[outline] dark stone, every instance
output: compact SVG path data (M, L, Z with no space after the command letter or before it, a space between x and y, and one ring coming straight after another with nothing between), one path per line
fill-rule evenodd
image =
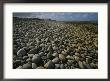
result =
M54 63L50 60L50 61L47 62L44 66L45 68L50 69L54 69L55 67Z

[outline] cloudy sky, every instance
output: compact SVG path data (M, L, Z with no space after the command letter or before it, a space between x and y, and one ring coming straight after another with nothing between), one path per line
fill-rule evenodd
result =
M89 12L82 12L84 13L78 12L34 12L30 13L13 13L13 16L16 17L24 17L22 18L27 17L37 18L46 19L51 19L59 21L97 21L98 19L98 13L93 12L87 13Z

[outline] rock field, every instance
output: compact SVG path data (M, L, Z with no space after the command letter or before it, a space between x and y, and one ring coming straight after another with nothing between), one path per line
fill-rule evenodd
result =
M13 18L13 68L16 69L97 69L98 67L98 25L95 23L87 22L65 22L50 20L44 20L32 18L28 19L29 18L19 18L15 17L17 18Z

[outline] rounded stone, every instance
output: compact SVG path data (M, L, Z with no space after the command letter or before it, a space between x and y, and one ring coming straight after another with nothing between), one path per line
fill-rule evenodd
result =
M38 55L34 55L32 59L32 62L38 64L40 64L42 60L40 56Z
M55 67L54 63L50 60L50 61L47 62L44 66L45 68L50 69L54 69Z
M32 69L32 65L29 63L27 63L23 65L23 69Z
M40 52L39 55L40 56L42 57L44 54L44 52Z
M35 54L28 54L28 57L32 58L34 55Z
M61 61L65 61L66 59L64 55L63 54L59 54L59 58Z
M80 56L80 54L79 53L75 53L76 56Z
M74 60L74 57L69 55L65 58L69 60Z
M25 60L29 58L28 56L23 56L24 61Z
M84 69L84 66L82 62L80 61L79 60L78 64L81 69Z
M30 62L33 60L30 58L29 58L25 61Z
M78 62L80 58L77 56L75 56L75 60Z
M47 55L48 60L49 59L53 59L53 57L52 53L49 52Z
M52 62L56 64L57 63L59 63L59 58L57 57L53 59Z
M60 68L60 64L55 64L55 69L59 69Z
M36 54L41 50L39 49L41 48L37 47L32 49L27 53L30 54Z
M15 69L22 69L24 67L20 66Z
M26 50L25 52L24 48L23 48L19 50L18 49L17 56L21 57L26 55Z
M32 68L35 69L37 68L37 65L34 63L32 63Z
M61 69L65 69L65 68L64 64L61 64L60 67Z
M58 50L58 47L57 46L53 46L53 50L56 51Z
M52 54L54 57L58 57L58 53L54 53Z
M72 60L68 60L67 62L68 66L71 66L72 65L74 61Z
M67 52L63 51L61 53L66 56L68 55Z

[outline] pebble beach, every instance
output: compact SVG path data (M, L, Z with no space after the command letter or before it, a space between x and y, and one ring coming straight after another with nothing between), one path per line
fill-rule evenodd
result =
M34 18L23 18L13 17L13 69L98 69L98 25L97 23L89 22L67 22L51 20L46 20Z

